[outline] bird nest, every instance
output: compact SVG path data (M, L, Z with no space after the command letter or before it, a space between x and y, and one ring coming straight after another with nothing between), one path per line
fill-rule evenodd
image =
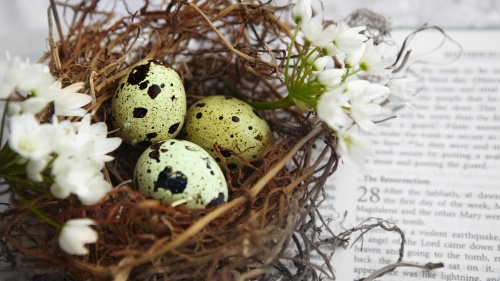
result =
M312 252L318 249L308 234L319 230L310 222L317 219L316 209L323 198L325 181L336 170L338 159L335 150L336 139L329 129L322 124L314 113L289 108L284 110L262 111L261 116L268 121L275 137L275 144L255 161L238 170L224 169L229 189L229 199L227 203L211 209L194 210L149 199L137 192L132 181L134 165L142 150L124 144L114 154L115 160L105 165L105 177L115 188L96 205L84 206L74 197L61 201L50 195L38 195L28 190L21 190L31 205L61 224L72 218L88 217L97 222L98 242L89 246L89 254L81 257L66 254L57 247L58 231L30 213L25 204L13 205L2 214L2 251L12 268L36 275L64 276L65 280L246 280L274 274L296 278L316 275L319 271L333 277L333 268L329 263L329 255L320 253L327 265L322 267L311 263ZM156 4L144 0L137 12L123 1L92 1L53 3L49 9L49 51L39 61L49 63L51 73L66 85L78 82L85 82L84 92L92 97L92 103L87 108L94 122L105 121L111 129L111 99L120 79L141 59L155 59L169 63L180 75L184 83L189 105L207 95L230 95L253 101L270 101L280 98L286 90L280 79L291 34L291 26L283 20L289 7L278 7L259 2L209 1L173 1ZM345 240L332 239L331 244L341 245Z

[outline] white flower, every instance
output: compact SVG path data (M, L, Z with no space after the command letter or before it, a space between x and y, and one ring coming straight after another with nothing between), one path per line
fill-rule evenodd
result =
M9 113L11 113L11 116L15 114L16 115L24 113L27 113L35 115L43 110L51 101L39 96L29 96L31 97L25 99L24 101L20 102L19 102L17 106L15 103L11 103L12 108L14 109L9 109Z
M60 81L54 81L54 77L51 75L47 66L40 64L35 64L31 65L28 60L22 62L19 57L14 57L12 60L8 59L7 64L0 64L0 99L7 99L12 93L17 92L19 96L14 97L14 101L19 101L19 97L24 100L20 102L12 102L9 109L9 115L25 113L37 114L50 103L54 102L55 114L59 116L84 116L85 110L81 108L91 101L91 97L87 95L75 93L83 87L84 83L79 82L62 89Z
M365 158L373 156L373 151L370 149L371 145L369 142L357 135L348 132L344 130L338 130L335 132L338 139L338 143L337 148L339 153L343 159L347 159L354 162L359 165L362 166L364 163Z
M4 99L10 96L15 91L21 91L29 94L34 93L35 95L45 91L49 88L54 79L50 73L47 66L40 64L35 64L31 65L27 59L24 63L19 57L14 57L13 59L7 58L7 64L0 65L0 98Z
M68 120L63 120L62 122L58 122L57 118L53 118L53 125L55 128L55 150L58 155L71 155L77 157L80 155L83 157L87 154L89 144L86 144L78 139L77 138L77 132L80 122L71 122Z
M101 172L101 167L97 168L87 159L80 159L71 157L59 156L54 160L51 171L55 182L51 187L50 191L56 198L63 199L67 198L71 194L75 194L84 205L91 205L95 204L103 198L107 192L111 191L111 186L104 178Z
M9 125L10 131L9 144L10 148L24 158L31 160L38 160L44 158L53 152L54 137L54 128L49 124L39 124L38 122L32 114L24 113L26 114L11 116Z
M91 149L87 154L90 159L94 161L101 162L107 162L115 159L111 156L105 155L113 151L120 146L122 140L116 137L114 138L107 138L107 128L106 123L102 122L91 124L90 119L90 115L85 115L81 122L78 130L78 134L77 138L81 139L81 142L87 142L91 144Z
M307 21L303 21L301 29L306 39L310 44L315 46L322 47L333 41L335 34L335 26L330 25L323 29L323 22L322 15L318 14Z
M102 173L94 171L91 169L85 169L85 165L73 165L67 162L66 163L62 162L62 164L67 164L70 168L60 167L56 172L58 176L54 178L56 182L51 186L50 191L56 198L63 199L67 198L71 193L75 194L84 205L93 205L99 202L112 188L110 184L104 179ZM82 172L83 176L79 177L78 172L75 168L84 168ZM59 160L57 165L61 164ZM58 158L56 161L61 159Z
M58 239L59 245L63 250L69 254L74 255L84 255L88 253L88 249L84 245L90 243L95 243L98 238L97 232L89 226L95 224L94 220L84 218L82 219L75 219L67 221L62 228Z
M316 59L313 63L313 70L316 71L321 71L325 70L326 66L327 66L331 59L331 57L325 56L324 57L320 57Z
M388 99L392 102L399 103L407 103L415 99L414 95L416 91L416 89L412 83L417 82L417 78L396 78L389 81L385 84L389 89L390 91Z
M350 119L343 107L348 107L348 95L344 94L344 87L340 87L332 91L326 92L319 98L317 106L317 111L319 118L325 122L331 129L337 130L348 125L350 120Z
M41 90L37 91L35 95L28 98L21 103L21 112L30 112L35 114L41 111L44 107L53 102L54 104L55 115L60 116L83 116L87 112L82 107L88 104L92 99L90 96L76 92L84 86L84 82L78 82L63 88L59 81L54 81L48 89Z
M322 71L320 71L316 73L316 78L318 82L319 83L324 86L328 89L332 89L338 86L342 81L342 77L345 73L345 69L331 68L333 69L326 69Z
M346 56L344 60L344 64L346 68L350 68L355 69L360 67L359 64L362 57L364 53L365 47L367 45L363 45L361 49L355 50L357 51L352 52Z
M101 167L97 168L91 164L89 160L64 155L60 155L53 161L51 172L55 182L51 187L51 193L56 197L60 199L66 199L71 193L76 194L86 194L89 188L90 180L101 175L100 171Z
M76 92L83 88L84 84L83 82L74 83L66 87L61 89L61 83L57 80L53 85L53 90L54 94L53 98L54 102L55 114L59 116L84 116L86 112L82 107L86 105L91 102L92 98L88 95L77 93Z
M375 100L384 97L389 93L389 89L387 87L377 84L372 84L365 80L359 80L357 81L349 82L347 89L351 97L349 101L350 103L350 115L362 129L370 132L374 131L376 126L371 119L372 116L380 112L381 106L378 104L374 103Z
M88 159L90 164L97 169L101 169L104 163L115 159L111 156L105 155L113 151L120 145L122 140L119 138L107 138L107 125L103 122L91 124L90 115L85 115L83 119L79 122L75 122L63 121L59 123L55 122L56 128L57 141L56 150L59 155L64 155L67 157L81 158Z
M113 157L106 154L116 149L121 143L121 138L107 138L107 129L106 124L102 122L91 124L90 119L90 115L85 115L83 119L78 123L66 121L59 123L55 122L57 141L57 145L56 149L58 156L53 162L51 172L55 182L51 187L51 193L56 197L62 199L66 198L71 194L77 195L81 202L86 205L91 205L96 203L103 198L105 194L111 190L111 185L105 181L101 172L105 162L113 160Z
M112 190L111 185L103 178L102 174L96 174L93 178L89 179L87 185L88 188L76 194L81 202L85 205L93 205L97 203L104 198L107 193Z
M28 164L27 162L26 170L28 178L35 182L41 182L43 179L41 173L46 169L47 165L52 158L51 156L47 156L45 157L41 157L43 158L29 160Z
M304 20L304 21L308 21L312 18L312 13L311 0L298 0L298 1L294 6L291 13L292 18L294 22L298 23Z
M381 76L390 74L393 71L387 68L393 64L395 59L393 58L383 58L385 44L380 44L376 46L373 45L373 40L371 39L366 42L362 48L347 55L344 61L347 67L356 68L354 67L358 66L366 72L373 75L377 75Z
M334 37L333 44L337 50L345 54L349 54L353 52L362 48L363 46L363 42L367 40L366 36L359 33L367 28L362 26L350 28L346 23L341 21L337 24Z
M335 56L337 53L338 52L337 49L333 43L334 42L331 42L322 47L322 53L326 56Z

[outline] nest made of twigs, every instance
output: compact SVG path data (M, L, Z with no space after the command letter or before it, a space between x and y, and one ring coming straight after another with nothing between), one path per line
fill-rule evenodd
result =
M135 162L141 151L123 144L114 155L116 159L105 166L106 177L116 188L104 199L94 206L82 206L76 198L60 200L48 195L40 196L24 190L32 205L62 224L69 219L87 217L97 221L98 243L89 245L90 253L83 258L67 255L57 247L57 231L30 213L23 204L10 208L2 214L2 253L14 269L40 275L57 272L67 280L109 279L122 280L242 280L269 275L274 267L283 276L294 275L282 264L284 260L293 261L296 267L296 275L307 276L315 274L309 251L302 251L295 257L286 250L293 237L298 247L307 242L304 235L293 236L296 230L307 231L309 215L314 212L321 198L325 180L336 169L335 139L314 115L291 108L283 110L261 112L276 136L276 143L259 160L236 172L226 171L230 194L228 203L211 210L194 211L181 206L173 207L155 200L149 200L134 190L131 179ZM74 3L53 3L49 10L50 50L39 62L48 62L52 73L65 84L85 82L84 92L92 96L92 104L88 109L95 122L106 121L110 129L110 101L118 81L138 60L154 58L167 62L182 76L189 104L206 95L237 95L253 101L272 101L284 95L284 86L280 79L291 27L280 18L286 17L286 7L277 7L257 2L209 1L173 1L156 5L144 0L139 11L133 11L123 2L91 0ZM126 13L114 14L120 4ZM325 143L324 148L316 149L317 143ZM64 21L67 25L67 32L63 34Z

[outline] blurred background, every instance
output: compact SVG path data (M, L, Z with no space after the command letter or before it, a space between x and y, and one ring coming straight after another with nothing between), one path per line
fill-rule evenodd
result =
M356 9L367 8L386 17L395 29L420 27L424 24L437 25L449 29L491 29L500 28L500 1L496 0L415 0L324 0L323 4L326 17L334 19L344 18ZM0 0L0 60L4 58L5 51L9 51L13 55L28 57L33 62L40 58L42 53L48 49L47 39L48 35L47 10L50 0ZM272 0L281 3L297 2L295 0ZM314 6L321 6L321 1L313 0ZM141 1L128 0L131 5L135 3L140 5ZM112 2L107 0L103 2Z

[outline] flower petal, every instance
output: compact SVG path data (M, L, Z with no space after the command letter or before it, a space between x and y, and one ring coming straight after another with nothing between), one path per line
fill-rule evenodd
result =
M88 253L88 249L84 245L90 243L95 243L98 238L97 232L88 226L96 223L89 219L83 219L76 219L67 221L61 230L58 240L60 247L66 252L73 255L83 255Z

